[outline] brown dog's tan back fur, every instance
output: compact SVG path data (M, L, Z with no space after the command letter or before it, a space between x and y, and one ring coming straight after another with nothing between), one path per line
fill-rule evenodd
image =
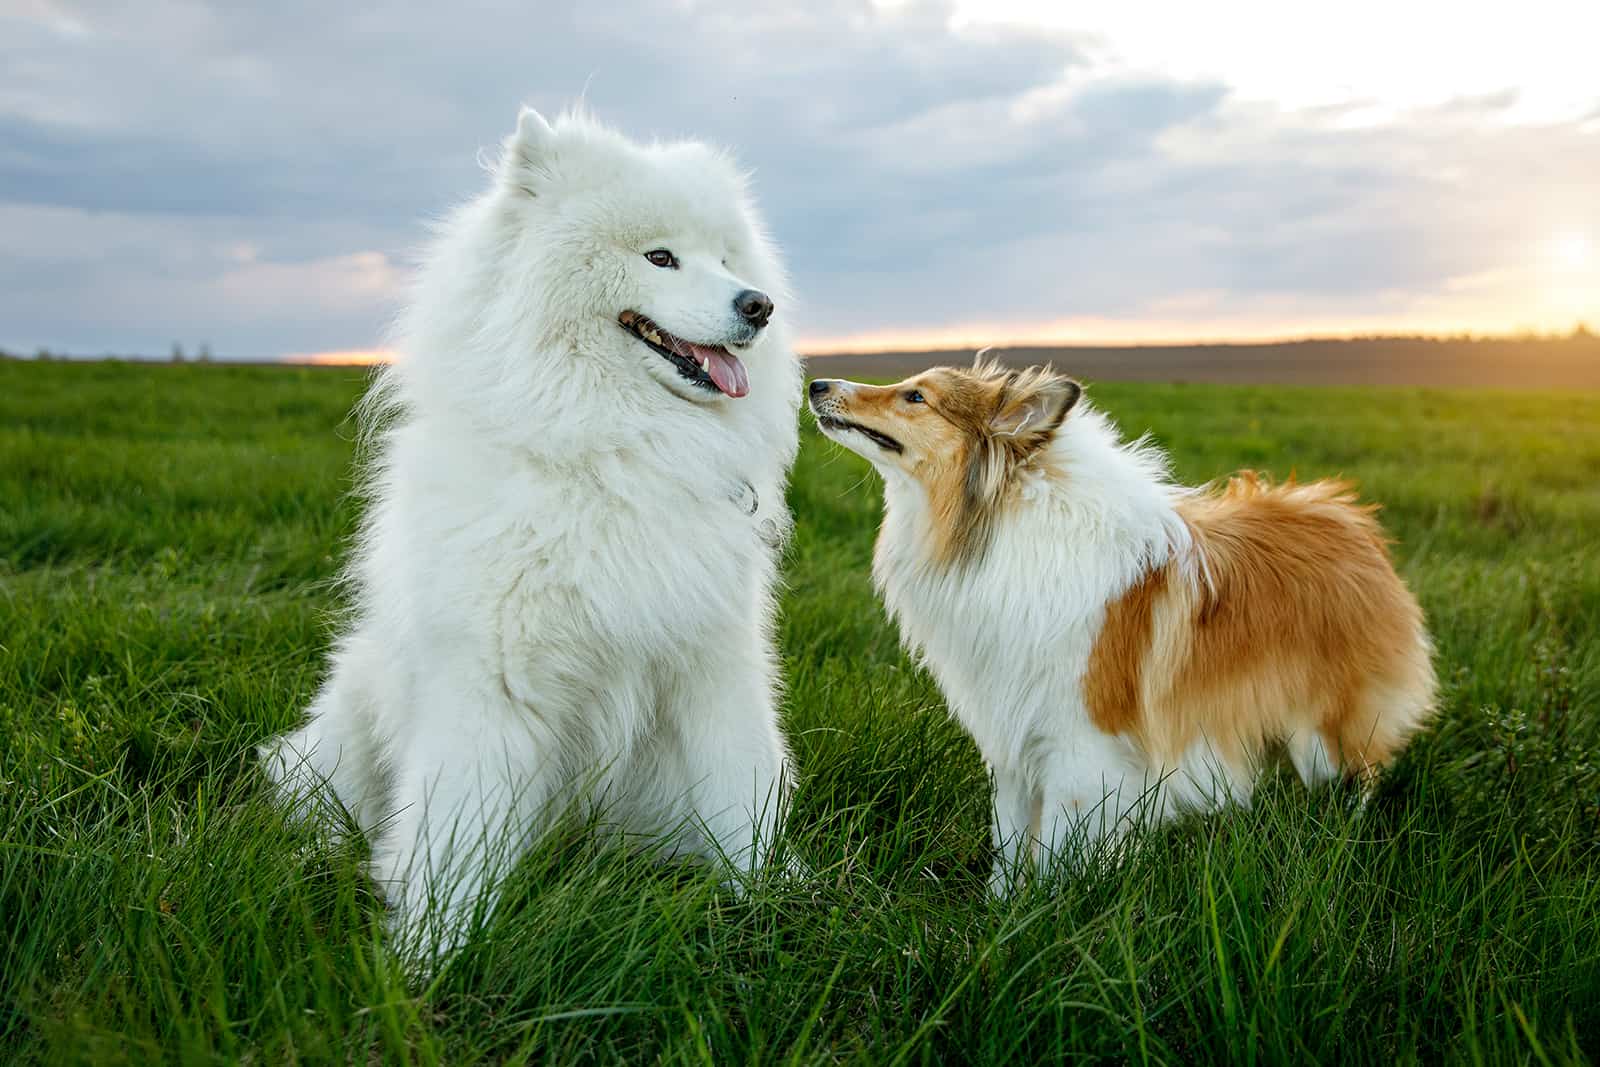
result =
M1178 508L1194 537L1201 563L1199 584L1173 574L1175 561L1153 570L1111 606L1085 676L1085 694L1094 723L1109 734L1129 733L1157 762L1173 761L1203 737L1230 764L1250 757L1270 742L1313 729L1345 773L1364 775L1388 762L1418 724L1409 715L1399 722L1387 710L1425 708L1432 705L1434 679L1420 609L1395 573L1372 506L1358 506L1349 485L1335 480L1273 486L1249 471L1232 478L1225 489L1184 500Z

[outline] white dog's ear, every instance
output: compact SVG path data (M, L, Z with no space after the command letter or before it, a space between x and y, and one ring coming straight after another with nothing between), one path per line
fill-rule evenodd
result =
M507 184L531 196L539 195L540 187L550 176L556 134L549 122L535 109L523 105L519 112L517 130L506 140L500 174Z
M1076 381L1047 372L1027 372L1011 379L990 422L990 429L996 437L1006 438L1021 451L1031 451L1041 446L1050 439L1081 396L1082 389Z
M526 145L543 145L554 137L554 130L542 114L535 109L524 105L519 110L516 136L519 143Z

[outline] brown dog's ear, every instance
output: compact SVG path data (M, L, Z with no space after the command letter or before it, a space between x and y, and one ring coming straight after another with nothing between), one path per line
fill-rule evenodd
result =
M1025 454L1040 447L1050 439L1081 396L1082 390L1075 380L1046 372L1035 374L1025 372L1008 384L990 421L991 433Z

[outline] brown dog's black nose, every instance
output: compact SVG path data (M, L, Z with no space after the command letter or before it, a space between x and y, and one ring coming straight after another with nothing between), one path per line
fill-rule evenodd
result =
M830 389L830 384L828 380L816 379L810 382L808 388L809 394L813 399L818 398L828 393Z
M774 303L768 295L758 290L748 289L740 292L734 299L734 306L742 318L753 327L760 328L766 325L774 309Z

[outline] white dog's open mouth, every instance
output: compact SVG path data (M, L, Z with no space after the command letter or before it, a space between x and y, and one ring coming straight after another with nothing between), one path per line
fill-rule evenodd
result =
M735 398L745 396L749 390L748 376L742 362L723 346L697 344L673 335L642 314L627 309L618 316L619 324L671 363L681 377L693 384Z

